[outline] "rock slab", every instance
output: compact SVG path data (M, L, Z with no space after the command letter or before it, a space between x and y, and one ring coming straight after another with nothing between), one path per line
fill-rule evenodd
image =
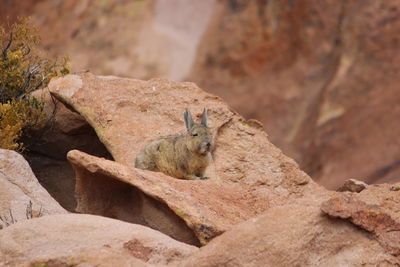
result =
M3 228L18 221L25 220L32 217L36 217L54 214L60 214L67 213L67 211L61 207L39 183L32 171L28 163L23 157L15 151L0 149L0 228Z
M206 173L211 179L200 181L187 181L167 178L163 175L134 171L140 174L131 177L144 176L147 178L130 179L129 184L172 209L177 216L181 217L194 232L201 243L205 244L212 238L229 229L232 225L255 216L270 207L290 202L313 190L322 190L303 172L298 168L297 164L269 142L267 136L259 122L252 120L246 121L219 98L205 92L194 84L186 82L179 83L163 79L156 79L145 81L107 76L95 76L89 72L77 75L70 75L50 81L49 89L52 94L67 106L79 113L93 128L102 142L117 162L133 168L136 156L148 142L164 135L184 133L183 112L188 107L194 116L200 116L204 107L208 108L210 127L216 144L213 154L213 161ZM80 168L90 171L97 159L79 155L75 153L69 156L72 163ZM95 192L94 188L90 189L82 189L86 186L96 187L96 183L81 183L78 192ZM87 201L77 205L88 213L92 212ZM113 218L123 218L118 214Z
M165 265L196 252L198 248L178 242L158 232L143 226L131 224L99 216L74 214L48 216L17 223L0 231L0 266L7 266L110 266L144 266Z

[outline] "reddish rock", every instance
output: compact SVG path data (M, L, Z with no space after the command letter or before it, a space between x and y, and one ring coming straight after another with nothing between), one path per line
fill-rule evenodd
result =
M364 202L369 205L373 205L378 206L386 213L390 215L395 221L400 221L400 213L398 208L398 204L400 201L400 195L398 189L400 184L398 183L393 185L389 184L372 185L367 188L358 194L357 195L357 199Z
M131 224L98 216L75 214L42 217L15 224L0 231L0 266L117 266L164 266L198 251L196 247L178 242L161 233L139 225Z
M210 179L202 181L165 180L165 176L157 174L146 176L148 181L144 183L141 179L131 179L130 183L151 197L164 203L186 222L203 245L213 237L229 229L232 225L258 214L269 207L289 202L314 189L318 189L308 176L298 169L296 163L283 155L278 149L268 142L267 136L258 123L252 121L248 123L217 97L206 93L191 83L177 83L161 79L146 81L96 76L89 73L79 75L71 75L53 80L49 86L50 90L58 99L78 112L90 123L115 160L132 168L137 154L147 142L160 136L185 132L182 115L185 108L189 108L195 117L200 115L204 107L209 108L209 121L216 145L213 154L213 162L206 172ZM92 160L77 159L77 154L70 154L70 160L81 168L90 170ZM82 183L78 193L90 194L97 191L89 188L97 184L89 183ZM83 203L80 209L86 212L93 212L92 208L81 208L88 203L79 199ZM85 175L78 175L81 181ZM152 184L158 184L157 191Z
M234 224L250 218L256 213L251 206L253 200L249 198L248 193L216 182L202 183L202 181L190 181L173 178L160 173L156 173L127 167L118 163L94 157L75 150L68 153L68 158L75 170L77 182L76 189L78 205L77 211L84 213L98 214L131 222L143 224L158 230L178 240L191 244L199 245L199 241L204 245L214 237L231 228Z
M397 256L399 265L400 263L400 221L396 221L381 208L377 205L369 205L362 201L358 200L356 196L350 195L342 194L323 203L321 207L322 211L333 217L338 217L344 219L349 219L354 224L368 231L373 233L382 246L392 255Z
M397 33L400 29L400 22L396 19L400 14L400 2L395 0L383 1L319 1L311 0L299 1L284 0L280 1L220 1L208 30L199 49L198 57L189 79L211 92L221 96L233 107L246 117L254 117L263 122L272 142L298 161L303 169L319 183L331 189L337 189L348 177L362 177L366 183L394 182L399 180L399 167L400 149L398 120L400 113L399 74L399 44Z
M400 259L392 255L366 232L358 229L350 224L340 220L335 220L321 214L319 205L327 196L314 194L293 203L268 209L265 213L235 226L229 231L217 237L197 252L179 262L179 266L341 266L398 266Z
M4 0L3 0L1 1L0 2L0 23L6 23L6 21L10 23L12 23L16 21L19 17L23 17L28 16L32 13L32 9L39 3L44 0L36 0L26 1L16 2Z
M398 260L393 252L382 246L379 240L371 239L369 234L343 222L339 222L321 214L320 204L338 193L327 191L315 184L278 150L270 144L258 123L245 121L227 107L220 99L205 93L190 83L176 83L165 80L140 81L113 77L97 77L87 73L82 75L72 75L52 81L49 89L59 99L81 114L93 127L113 155L117 162L97 158L78 151L72 151L67 155L76 170L80 212L96 213L137 223L143 223L186 242L194 244L190 236L190 230L204 246L199 252L182 261L179 265L217 266L226 264L241 265L251 264L256 265L267 262L277 266L286 266L295 264L328 266L337 264L360 265L397 264ZM210 180L189 181L176 179L163 174L134 169L133 164L136 155L144 144L160 135L176 133L180 126L183 132L183 122L179 115L188 106L196 117L200 115L204 106L210 109L210 125L216 141L216 148L214 152L215 165L208 169ZM361 197L367 194L369 187L357 194ZM387 209L396 214L396 208L388 204Z
M256 121L246 121L233 111L217 97L206 93L191 83L177 83L162 79L146 81L98 76L86 73L79 75L70 75L52 81L49 87L54 96L73 110L79 113L94 129L98 136L116 160L116 162L96 157L74 150L68 153L68 158L75 168L77 180L78 211L88 213L93 213L150 226L187 243L205 246L197 252L183 256L170 265L185 266L258 265L269 263L274 266L309 265L331 266L340 264L353 266L364 265L388 265L400 264L396 244L397 240L391 229L397 230L399 196L396 185L369 186L356 196L367 205L379 205L383 213L389 215L378 223L387 222L387 227L371 229L382 234L372 238L371 234L343 221L324 216L320 211L321 203L344 193L328 191L317 185L288 158L269 142L265 133ZM210 127L215 137L214 164L207 171L210 179L193 181L179 180L165 175L133 168L134 158L146 142L162 135L183 132L184 128L181 114L185 107L190 107L194 116L199 116L205 106L209 109ZM123 242L124 253L117 250L118 260L152 261L153 246L130 239ZM46 264L50 261L73 264L67 257L44 257ZM87 256L84 251L77 256L80 262L90 258L99 260L97 247L96 252ZM115 259L113 249L102 254L101 261ZM361 225L369 218L360 217Z
M343 185L339 187L336 191L341 192L346 192L344 191L353 192L359 193L369 186L365 183L361 181L353 179L348 179L350 180L346 180Z
M99 74L111 74L121 76L138 77L144 79L160 76L182 80L190 71L197 54L197 47L207 26L214 9L215 0L206 0L191 2L178 0L160 1L145 0L139 1L122 0L117 2L109 1L102 2L83 0L58 1L48 0L36 0L32 1L8 4L0 2L0 13L11 14L13 18L18 14L32 17L32 21L40 28L44 49L52 54L69 55L72 61L72 66L74 71L90 70ZM0 22L5 20L6 16L0 16Z
M345 8L346 16L342 29L340 61L334 78L323 92L321 101L317 110L318 118L314 126L304 130L300 136L313 139L307 144L298 139L305 154L303 164L305 170L330 188L335 188L345 177L365 177L364 182L371 183L394 182L399 180L399 150L400 144L397 137L400 131L395 123L400 115L398 104L400 97L398 93L399 76L395 74L400 71L398 64L400 57L395 34L400 28L399 20L392 20L400 13L400 5L398 1L372 2L356 1L346 3Z
M33 22L40 30L43 49L55 56L68 55L71 59L74 71L80 71L90 69L99 73L116 74L123 76L132 75L133 71L147 76L152 69L152 64L143 64L142 56L137 54L134 48L140 39L139 34L142 24L151 18L150 10L152 5L151 1L133 1L125 0L117 2L109 1L104 2L84 0L56 1L50 0L35 0L18 2L0 1L0 16L0 22L5 22L8 14L13 21L18 16L30 16Z
M67 213L49 194L39 183L25 159L21 155L14 151L0 149L0 229L8 226L18 221L21 221L36 217L44 216L52 214L60 214Z
M398 22L395 18L400 10L398 1L314 1L238 1L217 1L209 28L205 35L190 79L227 99L233 107L248 117L255 117L264 122L272 141L298 160L306 171L328 188L336 188L350 177L365 177L368 183L397 180L399 167L398 119L399 115L398 72ZM244 199L257 219L248 220L217 237L186 261L186 265L260 265L269 262L274 265L383 265L398 264L396 231L379 235L368 214L381 219L377 225L395 225L399 221L398 206L399 185L369 186L356 195L359 202L343 204L360 225L377 232L369 233L347 223L321 216L318 206L334 194L318 187L289 160L270 144L258 124L243 119L213 96L200 93L191 83L177 84L161 80L138 81L84 75L55 82L68 93L52 92L80 113L92 126L119 163L132 166L136 154L146 142L161 135L179 132L183 127L181 116L184 107L190 106L198 116L205 104L212 104L213 129L218 145L214 153L216 164L209 169L214 180L204 181L205 186L217 183L216 192L197 190L198 202L215 194L220 197L220 186L226 186L234 191L245 192ZM149 35L138 34L146 23L152 25L158 17L150 14L161 1L126 1L101 3L96 1L43 1L36 9L36 21L44 27L46 48L71 54L77 69L88 66L99 72L148 77L160 74L179 74L177 69L170 70L171 65L187 70L189 64L162 59L160 65L155 64L159 54L147 53L144 65L135 48L158 52L158 45L162 46L161 54L168 55L183 40L171 40L172 50L149 31ZM135 174L135 185L114 181L114 187L97 189L129 189L140 195L139 200L148 204L142 212L154 206L168 218L172 209L160 200L168 197L156 192L158 184L150 187L150 182L160 182L165 190L181 190L173 181L170 188L167 176L147 174L148 180L137 193L134 189L140 185ZM92 167L91 163L101 161L83 154L90 161L82 161L78 174L97 181L120 176L118 172L98 175L108 168ZM147 260L151 247L128 241L123 245L134 256ZM123 209L127 203L122 200L115 206L122 207L115 216L121 219L132 216ZM95 196L96 183L82 186ZM189 217L193 222L202 211L190 210ZM164 29L172 30L168 17L161 22ZM353 208L361 212L359 217L352 213ZM241 201L228 207L240 208ZM139 218L156 218L156 213ZM187 54L172 57L183 60ZM188 48L197 43L191 39ZM106 207L101 204L99 209L106 212ZM88 198L87 205L96 205ZM152 198L157 201L147 206ZM185 216L176 214L183 221Z

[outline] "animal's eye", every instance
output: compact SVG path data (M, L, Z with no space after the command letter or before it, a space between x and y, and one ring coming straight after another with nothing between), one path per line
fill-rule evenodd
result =
M198 134L197 133L193 133L192 136L198 136Z

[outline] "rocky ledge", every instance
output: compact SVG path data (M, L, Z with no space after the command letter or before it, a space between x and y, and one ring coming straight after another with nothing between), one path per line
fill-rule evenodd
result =
M260 123L253 120L246 121L219 98L205 92L192 83L178 83L163 79L145 81L112 77L96 76L88 72L78 75L70 75L53 80L49 86L50 93L65 110L63 116L70 114L92 128L110 156L104 158L69 144L67 157L74 170L76 205L76 212L86 214L67 214L49 195L40 204L46 212L28 220L19 221L0 230L0 265L58 264L73 265L84 263L101 266L112 264L120 266L142 265L203 266L263 266L333 266L337 265L360 266L387 266L400 264L399 237L400 212L397 207L400 200L399 185L363 186L363 190L342 190L351 192L337 192L326 190L311 180L297 165L270 142ZM160 173L134 169L135 156L147 142L160 136L184 132L182 113L187 106L195 117L200 115L204 107L208 107L210 126L216 144L213 151L213 162L207 170L208 180L189 181L176 179ZM15 188L2 191L2 203L12 203L17 190L31 196L24 183L11 182ZM23 168L8 168L5 159L0 159L1 182L5 183L18 172L26 172L26 161ZM4 213L8 210L26 210L23 206L14 207L10 204L0 211ZM1 151L5 154L15 152ZM31 174L32 181L37 179Z

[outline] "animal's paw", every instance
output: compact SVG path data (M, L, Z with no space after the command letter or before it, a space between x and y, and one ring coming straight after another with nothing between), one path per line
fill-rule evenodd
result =
M200 176L199 178L202 180L209 179L209 177L205 176Z

